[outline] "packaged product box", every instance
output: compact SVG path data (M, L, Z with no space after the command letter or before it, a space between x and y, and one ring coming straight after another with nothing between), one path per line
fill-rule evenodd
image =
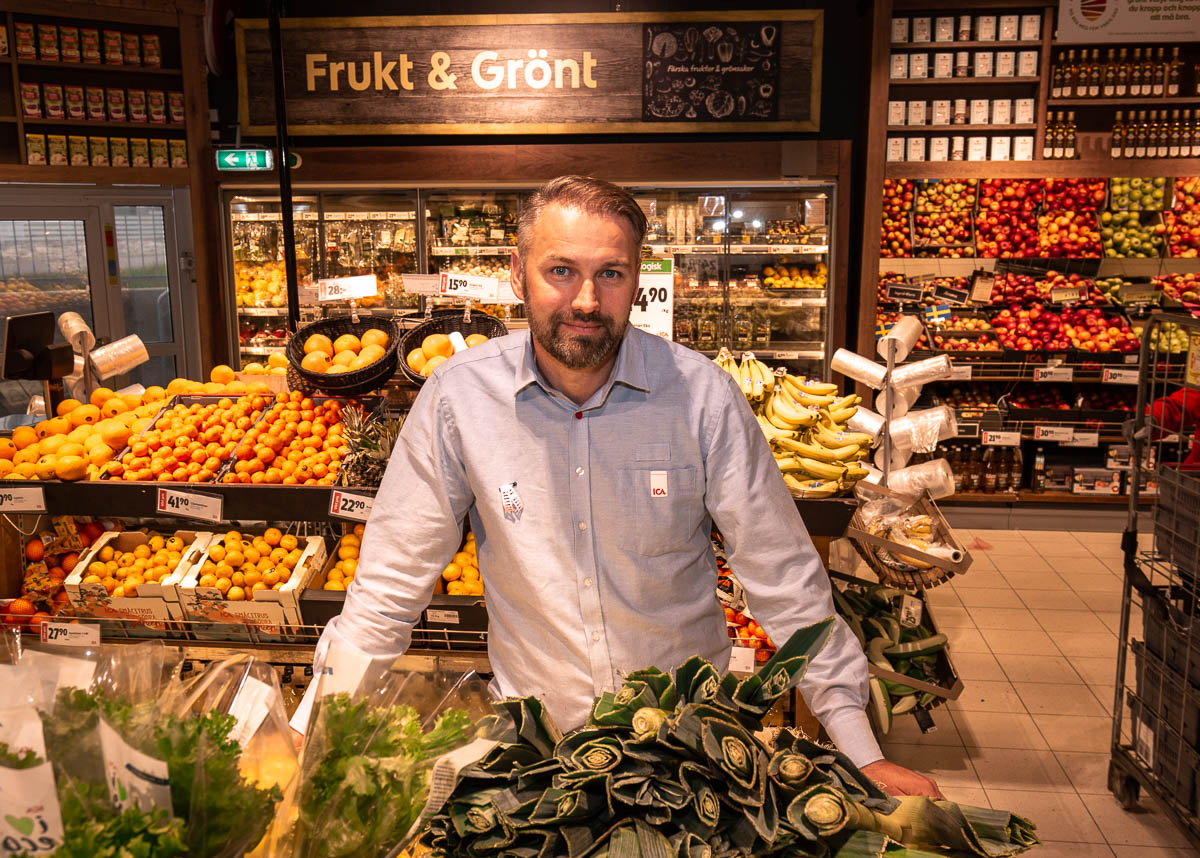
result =
M170 167L175 168L186 168L188 165L187 157L186 140L169 140Z
M212 539L212 533L181 530L172 535L184 543L181 559L174 570L159 582L145 581L137 587L137 596L115 596L110 594L102 582L90 579L98 577L101 570L92 563L105 564L99 560L107 547L124 554L148 543L149 537L141 531L106 532L83 555L64 583L67 594L76 615L101 619L130 620L149 623L142 631L136 626L130 627L134 634L163 630L161 623L171 620L183 620L185 616L180 600L179 585L204 554Z
M886 156L886 160L890 162L899 162L904 161L905 149L905 138L899 137L890 137L887 139Z
M934 42L949 42L954 41L954 26L955 24L953 16L935 18L934 27Z
M930 161L948 161L950 152L950 141L948 137L932 137L930 140Z
M46 140L44 134L26 133L25 138L26 142L27 162L30 165L44 165L47 163Z
M911 137L907 138L906 157L906 161L924 161L926 154L926 139L922 137Z
M147 34L141 36L142 61L145 66L159 68L162 64L160 38L158 35Z
M1068 464L1051 464L1047 463L1044 473L1046 491L1071 491L1074 467Z
M1040 31L1042 20L1042 14L1021 14L1020 23L1020 40L1025 41L1038 41L1041 37Z
M88 140L86 136L82 135L69 135L68 140L68 148L70 163L71 166L88 166L89 162L88 153Z
M65 119L64 91L62 85L48 83L43 85L43 100L46 117L52 119Z
M149 152L149 144L147 138L130 138L129 143L129 154L131 167L150 167Z
M70 26L60 26L58 30L60 57L63 62L77 63L81 61L80 36L78 27Z
M152 138L150 141L150 166L155 167L168 167L170 163L169 160L169 149L166 139L162 138Z
M141 60L140 39L138 34L134 33L122 33L122 45L123 61L125 65L137 66L141 65Z
M101 54L100 30L92 28L80 28L79 33L81 57L84 63L100 63L102 59Z
M166 112L165 93L160 90L147 90L146 94L147 104L147 112L150 124L166 124Z
M113 65L123 65L124 61L123 44L122 35L119 31L109 30L104 30L102 35L103 39L103 54L105 63Z
M7 57L9 54L9 47L7 29L6 27L0 26L0 57Z
M1100 468L1086 468L1076 467L1073 474L1071 492L1076 494L1120 495L1122 487L1122 472L1114 469Z
M110 166L108 146L108 138L103 136L91 136L89 140L90 160L91 166Z
M128 89L127 94L128 118L131 123L145 123L147 120L147 114L146 91L139 89Z
M928 54L922 53L910 54L909 61L909 68L908 77L914 79L921 79L929 77L929 58Z
M117 87L115 88L107 88L106 93L107 112L108 120L114 122L123 122L127 120L126 103L126 94L123 88Z
M906 124L912 126L917 126L926 124L926 109L927 103L923 100L915 100L907 102L907 115Z
M85 91L85 97L87 112L87 119L90 121L104 121L106 114L105 92L103 87L94 87L88 86Z
M17 58L24 60L36 60L36 42L34 24L27 22L14 22L14 38Z
M42 114L40 85L36 83L21 83L20 87L22 110L22 115L26 118L42 118Z
M888 102L888 126L895 126L904 125L906 117L906 102L902 100L892 100Z
M930 17L913 17L911 24L912 43L923 43L932 41L932 22Z
M58 38L58 29L56 25L39 23L37 27L39 58L44 61L51 61L56 62L60 61L60 56Z
M68 148L66 135L47 135L47 143L48 163L52 166L69 166Z
M122 137L109 137L109 153L111 166L120 167L126 167L130 166L129 148L129 142L128 138Z
M302 553L287 582L279 590L264 589L253 592L253 599L229 600L216 586L200 586L199 581L209 555L207 551L193 564L179 586L180 599L185 616L193 622L208 622L214 625L208 629L196 629L196 634L210 639L222 639L225 633L220 626L233 626L230 631L244 639L246 624L257 626L262 633L277 635L285 633L284 626L301 626L300 595L311 579L323 569L327 556L325 541L320 537L304 537L299 540Z
M894 17L892 20L892 29L891 42L894 44L907 43L909 40L909 18L904 18Z
M182 125L185 121L185 116L184 97L182 92L170 91L167 95L168 121L172 124L177 124Z
M83 85L65 85L64 90L64 95L66 118L79 121L85 120L87 116L84 89Z
M994 15L982 15L977 17L976 24L976 41L995 41L997 36L997 17Z

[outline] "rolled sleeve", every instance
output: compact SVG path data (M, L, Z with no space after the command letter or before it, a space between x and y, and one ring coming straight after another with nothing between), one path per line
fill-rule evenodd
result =
M750 611L775 642L784 642L798 629L833 616L836 620L830 640L811 662L800 685L805 700L841 751L860 767L883 757L865 714L868 675L865 655L846 623L834 611L830 581L748 403L729 378L724 404L716 413L706 458L706 506L723 538L731 567L744 587Z

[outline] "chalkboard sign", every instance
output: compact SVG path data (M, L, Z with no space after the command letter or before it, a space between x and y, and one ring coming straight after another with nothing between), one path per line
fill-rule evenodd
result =
M933 288L933 296L938 299L950 304L958 305L962 305L967 302L969 294L969 289L965 288L957 288L943 284L939 284Z
M888 284L887 289L887 295L889 299L899 302L916 302L922 300L924 293L923 287L919 285L912 285L900 282Z
M731 11L284 19L281 36L290 135L599 133L814 132L819 130L824 13L809 9ZM272 55L266 20L240 18L235 22L241 130L250 136L275 133Z
M647 121L772 121L779 115L780 46L782 42L782 27L779 21L749 22L678 22L644 25L643 46L644 75L643 86L643 119Z

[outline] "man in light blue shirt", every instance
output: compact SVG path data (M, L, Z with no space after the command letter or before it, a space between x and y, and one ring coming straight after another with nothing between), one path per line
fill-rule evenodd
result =
M332 642L382 660L403 654L439 575L459 545L464 517L474 531L489 611L489 655L499 695L537 695L564 731L582 724L596 695L619 685L625 672L653 665L668 671L696 653L725 669L730 649L722 610L714 597L717 572L709 535L716 523L755 617L775 641L786 640L794 630L834 614L828 578L744 397L730 377L701 355L628 326L646 221L630 194L610 184L580 177L561 177L542 187L522 213L512 270L512 288L524 301L531 331L505 336L457 354L432 374L409 413L376 499L343 613L328 626L316 653L320 663ZM808 669L801 691L834 741L862 769L895 793L940 795L933 781L884 760L865 715L867 673L865 656L849 628L839 620L829 643ZM307 704L292 723L304 728Z

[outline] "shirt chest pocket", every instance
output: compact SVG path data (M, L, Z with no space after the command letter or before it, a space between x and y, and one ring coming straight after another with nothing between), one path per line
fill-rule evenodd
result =
M617 517L626 522L625 532L620 539L629 539L637 553L647 556L658 556L687 550L705 515L698 469L693 466L647 466L623 469L620 475L620 507L623 513Z

